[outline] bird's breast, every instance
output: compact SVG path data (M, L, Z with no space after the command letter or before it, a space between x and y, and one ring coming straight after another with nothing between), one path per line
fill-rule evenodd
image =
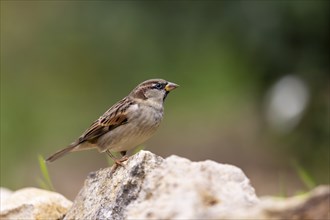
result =
M128 115L128 121L135 122L135 123L147 126L152 126L156 125L160 123L163 117L163 106L145 105L141 104L137 104L131 108Z
M163 108L156 108L148 106L135 104L128 109L127 116L128 119L126 123L118 127L111 131L101 137L98 144L102 150L109 149L115 151L122 151L131 149L141 144L150 138L155 132L159 126L161 121L163 117Z

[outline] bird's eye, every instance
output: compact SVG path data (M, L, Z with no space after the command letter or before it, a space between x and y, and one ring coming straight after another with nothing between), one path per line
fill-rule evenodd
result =
M154 89L155 88L159 90L163 89L164 87L164 85L160 83L158 83L154 85Z

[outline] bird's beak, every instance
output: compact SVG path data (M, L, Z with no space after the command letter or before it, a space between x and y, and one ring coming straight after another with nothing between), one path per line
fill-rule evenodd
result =
M175 89L176 88L180 86L174 83L168 82L169 83L165 86L165 90L168 92Z

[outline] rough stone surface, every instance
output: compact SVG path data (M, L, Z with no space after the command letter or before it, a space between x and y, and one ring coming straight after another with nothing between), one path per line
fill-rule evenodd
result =
M260 206L258 206L251 210L250 213L255 213L255 219L294 219L323 220L330 219L330 186L319 186L310 192L306 194L284 199L285 198L280 199L276 198L268 197L261 198Z
M2 210L1 207L3 207L6 200L13 192L10 190L6 188L2 187L0 187L0 211Z
M125 162L125 167L120 167L114 172L110 167L90 174L70 209L72 203L57 193L33 188L26 188L13 192L4 188L0 189L1 204L0 211L0 219L61 219L65 214L65 219L107 219L111 220L132 219L244 219L262 220L266 219L275 220L293 220L297 219L322 220L330 219L330 186L320 186L308 193L290 198L283 198L265 197L258 199L248 179L240 169L234 166L221 164L212 161L194 162L175 156L171 156L165 159L146 151L141 151Z
M248 179L240 169L234 166L219 164L213 161L193 162L176 156L172 156L165 159L146 151L142 151L132 157L125 163L125 167L119 167L113 174L110 167L90 174L85 183L85 185L76 198L72 207L64 219L185 219L217 218L229 211L233 212L237 209L243 209L257 205L259 201L255 194L254 190L251 186Z
M131 202L136 200L141 190L146 175L150 173L158 166L162 163L163 159L150 153L144 153L144 152L133 156L128 161L124 167L120 167L114 172L109 168L102 169L96 172L90 173L82 189L75 200L73 207L66 216L65 219L123 219L126 214L126 208Z
M272 220L295 220L299 219L310 220L325 220L330 219L330 186L319 186L310 192L302 195L296 196L289 198L265 197L260 198L260 203L257 205L247 209L240 209L233 213L227 213L223 215L218 216L218 219L235 219Z
M0 219L58 219L62 218L72 205L72 202L68 200L63 196L57 193L39 189L35 188L24 188L7 195L6 194L5 198L1 198ZM1 190L1 197L4 195L3 192L7 193Z

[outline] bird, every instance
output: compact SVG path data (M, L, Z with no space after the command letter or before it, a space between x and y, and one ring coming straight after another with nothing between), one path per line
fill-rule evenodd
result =
M143 82L137 86L125 97L116 103L111 107L102 115L90 125L86 131L77 139L68 146L58 151L46 159L47 162L52 162L69 153L74 152L92 149L96 149L101 153L107 153L116 164L123 166L122 162L126 161L128 158L126 154L128 150L135 148L149 139L155 133L163 118L164 114L164 102L169 92L177 88L180 85L161 79L151 79ZM120 152L122 158L117 158L110 152Z

